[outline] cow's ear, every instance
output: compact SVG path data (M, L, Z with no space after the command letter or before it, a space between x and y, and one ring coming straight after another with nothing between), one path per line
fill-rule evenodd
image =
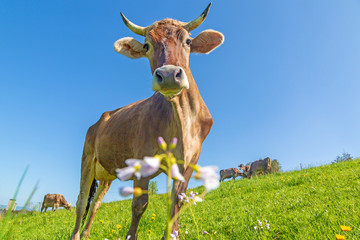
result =
M136 40L130 37L126 37L118 40L114 43L114 47L115 51L123 55L133 59L137 58L144 57L146 53L146 49L143 48L143 44L142 44Z
M217 31L213 30L206 30L202 32L197 36L197 37L192 40L191 48L191 52L202 53L209 53L216 48L221 45L224 41L224 35L221 33Z

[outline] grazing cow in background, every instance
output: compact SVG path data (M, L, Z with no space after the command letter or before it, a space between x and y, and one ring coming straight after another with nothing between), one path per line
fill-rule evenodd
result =
M242 164L241 164L237 167L241 168L239 169L244 171L244 173L249 173L250 171L251 166L250 165L246 165L246 166Z
M240 170L243 170L246 175L250 178L255 175L256 175L257 172L262 171L265 173L263 174L267 174L270 172L271 168L271 159L268 157L264 159L260 159L256 161L252 162L250 166L246 166L242 164L239 165Z
M232 178L234 181L236 177L241 176L245 178L243 173L239 170L236 168L230 168L228 169L224 169L220 171L220 182L221 182L228 178Z
M44 209L46 211L48 207L52 207L52 211L56 211L58 207L63 207L69 210L72 210L72 208L71 204L67 202L62 194L46 194L44 197L44 199L42 205L41 211L42 213Z
M242 164L241 163L238 167L241 169L239 170L243 170L243 178L250 178L250 167L251 169L250 165L246 165L246 166Z
M127 37L117 40L114 45L115 51L130 58L136 58L145 57L149 60L152 74L152 89L156 92L149 98L131 104L113 111L104 112L99 121L89 128L86 137L81 166L80 192L78 196L76 211L76 223L71 239L78 239L89 236L91 225L95 215L100 206L102 200L116 176L116 169L126 167L125 160L132 158L139 159L161 153L157 140L161 135L167 143L174 137L179 140L173 153L177 159L183 159L185 163L179 166L186 182L175 181L173 188L172 211L173 216L177 214L181 206L177 197L180 193L185 193L193 170L188 164L196 164L199 158L202 144L208 134L213 123L212 117L206 105L201 96L190 69L189 64L190 53L209 53L223 43L224 37L221 33L213 30L207 30L202 32L195 38L190 37L190 31L198 27L205 20L210 7L210 3L203 13L196 19L187 23L169 19L158 21L147 27L141 27L131 22L121 13L123 21L130 30L137 34L145 37L144 45L133 38ZM137 239L136 234L139 222L148 205L148 194L133 197L132 208L132 220L126 239ZM150 179L161 173L160 169L158 172L148 178L134 179L134 186L147 191ZM90 202L89 215L80 237L80 230L81 222L86 219ZM172 230L178 230L178 218L174 223ZM94 187L97 179L100 183L98 188ZM90 196L96 192L92 202Z

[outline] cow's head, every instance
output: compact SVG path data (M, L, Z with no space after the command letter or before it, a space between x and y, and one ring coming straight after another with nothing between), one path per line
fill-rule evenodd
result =
M71 203L66 203L64 206L64 208L68 210L72 210L72 208Z
M141 27L131 22L121 13L122 18L127 27L135 33L145 37L144 45L131 37L121 38L115 42L114 47L117 52L130 58L136 58L145 57L149 60L153 76L152 89L159 92L169 99L179 94L184 88L187 89L190 87L189 80L190 77L189 58L190 53L209 53L224 42L224 37L221 33L213 30L206 30L202 32L195 38L190 37L190 31L198 27L205 19L208 13L211 3L210 3L201 15L194 20L187 23L182 22L171 19L166 19L158 21L147 27Z
M245 165L243 164L241 164L237 167L239 167L239 169L245 171Z

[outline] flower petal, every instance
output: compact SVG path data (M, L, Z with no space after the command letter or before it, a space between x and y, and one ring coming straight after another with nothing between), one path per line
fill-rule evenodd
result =
M135 171L136 170L132 167L127 167L120 169L116 169L117 176L120 180L125 181L131 179L131 178L133 175Z
M176 180L178 180L184 182L185 182L185 180L183 176L181 175L177 164L173 164L171 167L171 177Z
M158 171L160 166L160 162L157 158L149 157L144 157L144 161L142 163L141 170L140 168L141 175L142 177L146 177L150 176L154 174Z
M124 162L129 166L132 167L138 164L141 164L141 160L137 159L128 159Z
M200 174L205 177L209 176L210 175L217 175L218 167L216 166L204 166L206 167L201 167L200 170Z
M139 181L141 177L141 173L138 171L137 170L134 174Z
M133 188L129 187L124 187L120 188L120 194L123 196L128 196L132 194L133 194L134 190Z
M204 185L207 190L208 191L218 188L219 184L219 182L218 177L214 177L216 178L209 176L211 177L203 179L204 183Z

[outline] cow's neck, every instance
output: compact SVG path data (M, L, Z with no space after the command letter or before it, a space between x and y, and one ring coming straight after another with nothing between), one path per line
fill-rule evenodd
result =
M179 116L180 120L183 124L190 124L196 122L200 116L199 114L202 107L206 106L200 94L197 86L190 71L188 69L187 73L189 84L189 89L185 90L175 98L171 100L172 106Z
M157 136L162 136L166 141L170 141L173 137L177 137L179 141L174 153L178 159L183 159L187 162L191 161L195 164L200 153L202 143L209 132L212 125L212 118L209 111L200 95L199 91L190 71L191 70L186 71L189 83L189 89L184 89L180 94L169 101L161 94L157 91L149 100L150 106L147 108L148 110L147 114L155 120L145 124L150 128L149 131L153 131L155 129Z
M190 70L186 71L188 77L189 85L189 89L185 90L180 94L173 99L171 101L174 112L181 128L182 140L184 151L187 156L184 156L184 160L193 161L199 157L194 156L194 153L200 153L201 145L209 131L212 123L212 119L210 114L200 94L197 86L193 78ZM207 129L203 129L204 123L210 119L211 123Z

